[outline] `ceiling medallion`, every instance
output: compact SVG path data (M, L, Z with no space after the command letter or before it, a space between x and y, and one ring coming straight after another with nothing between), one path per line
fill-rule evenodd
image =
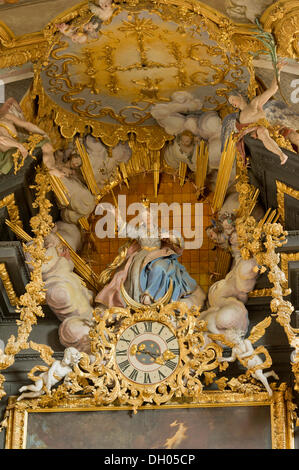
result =
M198 14L192 12L192 22L187 14L175 16L170 14L173 6L169 6L169 12L165 7L162 13L154 8L137 7L126 10L121 4L107 21L102 22L97 32L82 40L72 23L60 23L54 35L54 43L46 65L41 74L42 82L46 94L58 105L66 111L74 113L80 118L93 120L107 124L119 124L128 126L151 126L157 124L150 113L152 104L160 102L168 102L175 91L186 91L203 102L203 110L219 110L225 106L228 93L237 86L247 90L250 80L250 74L239 58L231 53L223 44L212 39L205 20ZM85 18L83 28L95 21L95 17L89 12ZM73 22L80 21L76 17Z

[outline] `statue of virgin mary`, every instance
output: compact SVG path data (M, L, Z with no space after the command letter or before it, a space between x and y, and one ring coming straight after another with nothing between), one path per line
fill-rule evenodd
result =
M180 234L174 231L164 231L153 224L148 204L144 209L141 222L138 227L130 226L130 222L126 226L127 234L130 239L128 243L121 247L119 255L101 274L100 280L104 286L94 300L108 308L117 306L124 307L128 304L127 299L131 299L135 304L150 305L167 296L170 302L179 300L192 305L202 306L206 296L204 292L197 283L189 274L186 269L178 260L184 249L184 240Z

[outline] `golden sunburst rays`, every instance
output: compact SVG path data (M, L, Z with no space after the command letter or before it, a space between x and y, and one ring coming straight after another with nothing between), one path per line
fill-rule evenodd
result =
M217 176L216 185L212 207L214 213L220 210L223 204L228 186L229 182L234 161L236 157L236 147L234 138L232 133L227 140L222 154Z

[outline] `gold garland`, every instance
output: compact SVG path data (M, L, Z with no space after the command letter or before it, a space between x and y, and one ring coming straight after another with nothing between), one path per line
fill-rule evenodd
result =
M43 318L44 314L41 306L45 299L44 284L42 280L42 265L45 260L44 238L50 231L53 225L51 216L49 215L51 204L46 197L50 189L49 176L38 167L35 180L36 198L33 207L38 208L40 212L31 218L30 224L35 235L32 242L27 245L23 244L23 249L29 255L31 264L33 268L30 276L30 280L26 287L26 292L18 300L18 306L16 310L19 314L19 318L16 322L18 327L17 338L13 335L8 339L4 352L0 351L0 370L6 369L14 363L16 354L22 350L30 348L37 349L47 347L43 345L36 345L32 342L28 343L28 339L33 326L37 321L38 316ZM5 377L0 373L0 398L6 394L3 387Z

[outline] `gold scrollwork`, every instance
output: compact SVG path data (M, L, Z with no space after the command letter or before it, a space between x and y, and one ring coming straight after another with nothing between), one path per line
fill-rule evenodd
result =
M298 42L299 32L299 4L298 0L281 0L276 2L267 9L262 16L260 21L264 26L265 30L270 31L274 34L277 39L277 53L282 56L297 58L299 50Z

